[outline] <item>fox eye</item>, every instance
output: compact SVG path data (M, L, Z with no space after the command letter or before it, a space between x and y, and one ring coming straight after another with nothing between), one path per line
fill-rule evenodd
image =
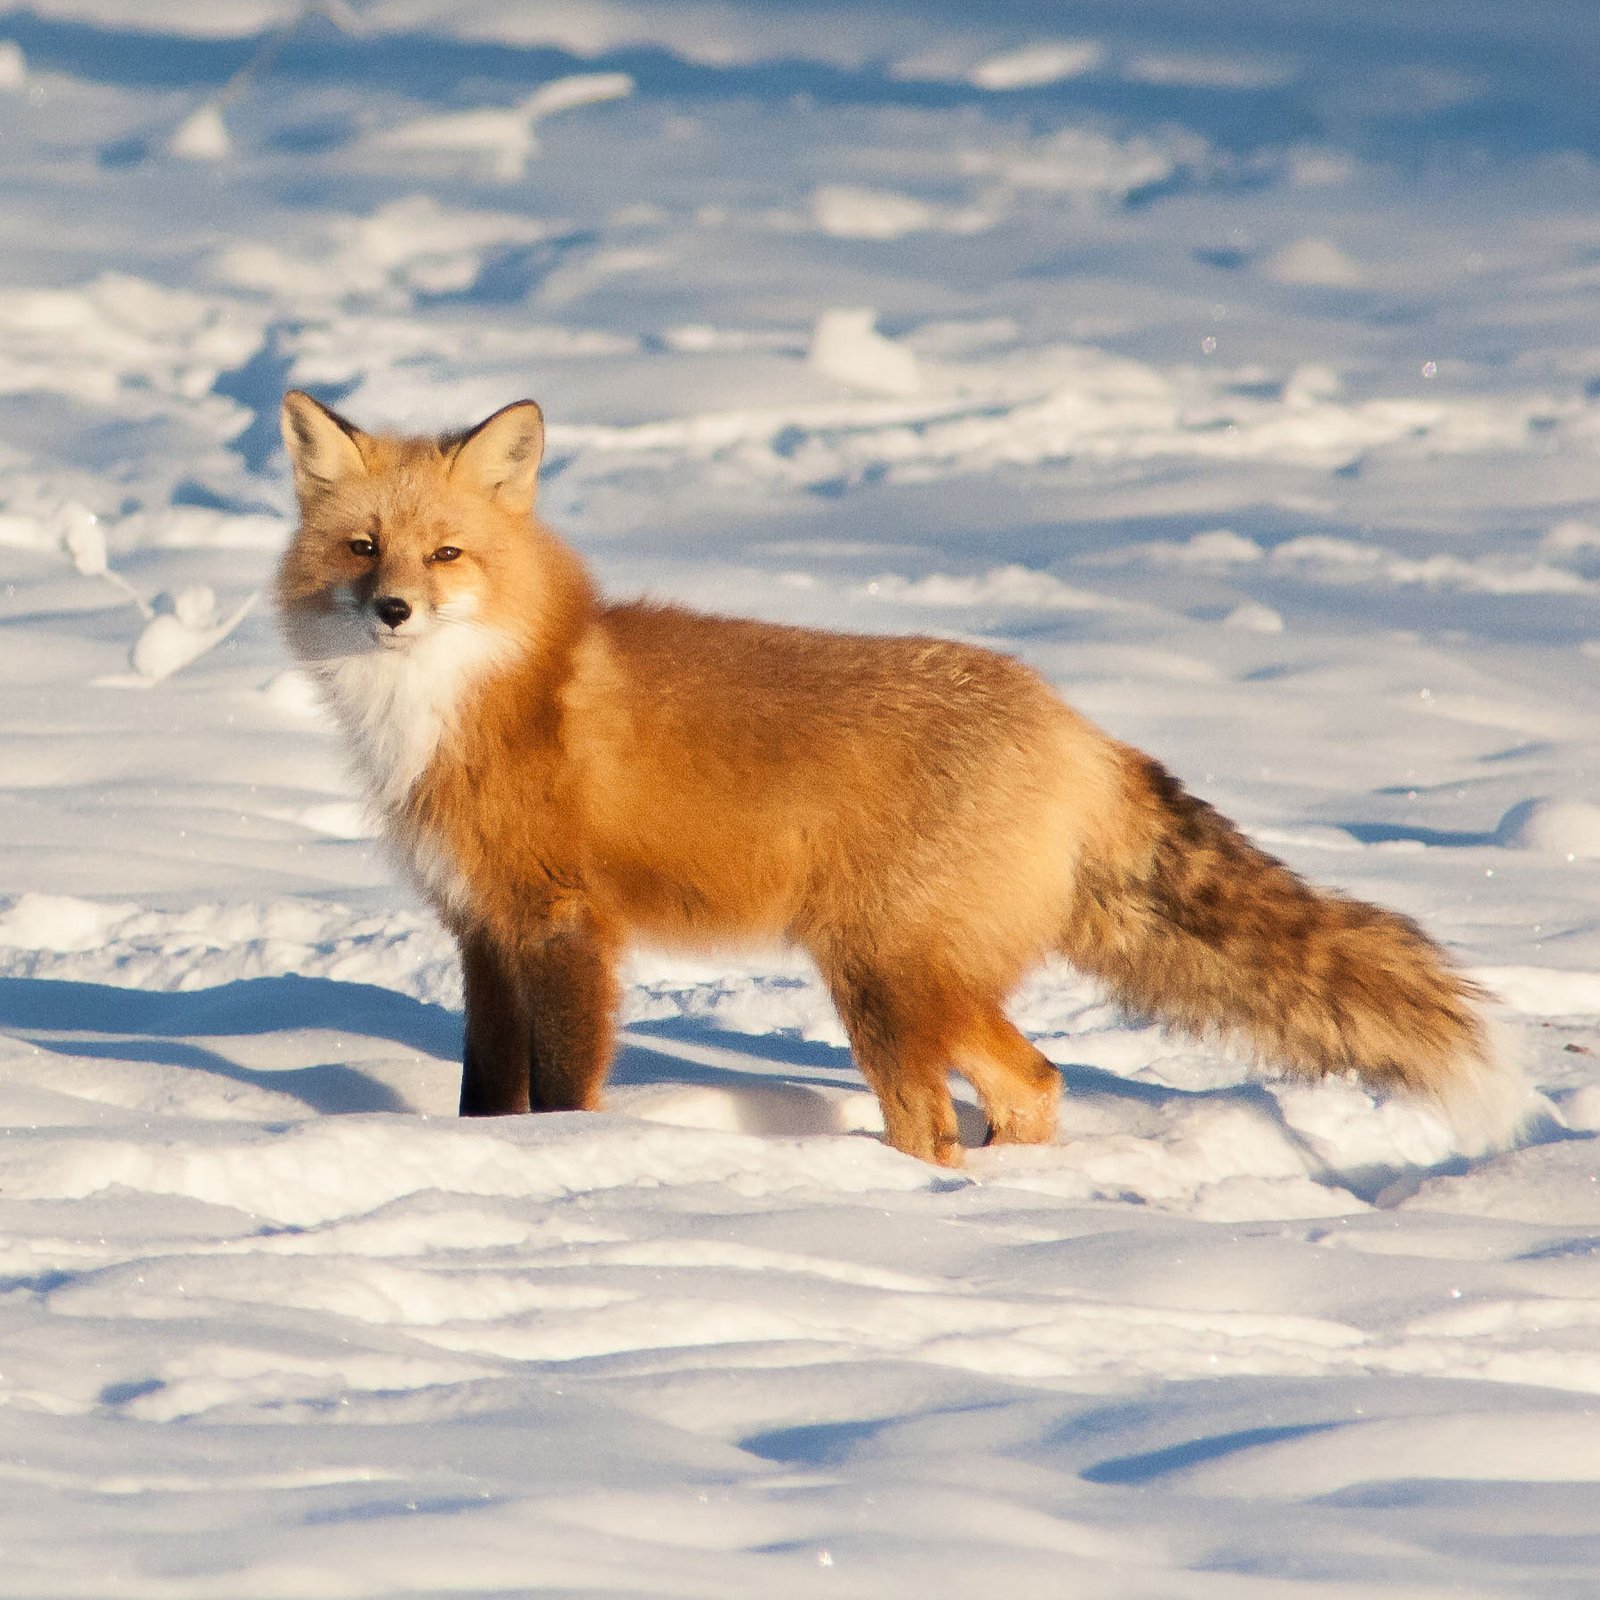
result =
M377 553L377 544L369 537L358 537L349 541L348 546L352 553L360 557L374 557Z
M462 553L458 547L447 545L438 548L432 553L431 560L435 562L447 562L456 560Z

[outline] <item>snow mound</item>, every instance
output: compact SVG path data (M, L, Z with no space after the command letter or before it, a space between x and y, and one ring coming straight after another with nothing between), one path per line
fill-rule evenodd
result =
M1220 1459L1173 1472L1171 1480L1193 1493L1270 1499L1297 1499L1332 1494L1362 1485L1429 1480L1513 1480L1584 1483L1600 1481L1600 1418L1559 1413L1514 1419L1471 1412L1449 1417L1351 1423L1328 1434L1318 1428L1295 1430L1296 1436L1226 1453Z
M1181 565L1208 566L1212 565L1229 566L1260 562L1265 556L1259 543L1228 528L1218 528L1197 533L1181 544L1162 543L1133 548L1150 560Z
M816 190L811 197L811 221L822 232L840 238L887 241L926 231L969 233L980 231L993 219L982 209L952 209L938 206L900 192L845 185L827 185Z
M548 82L516 104L505 108L484 107L418 119L378 133L372 143L379 149L400 152L433 153L465 158L481 165L487 178L508 184L522 177L539 148L535 130L540 122L562 112L627 97L634 91L634 79L621 72L575 74Z
M87 951L102 947L109 932L125 919L133 908L123 905L97 903L72 896L32 893L19 896L0 916L0 947L59 952Z
M969 81L981 88L1002 91L1040 87L1094 71L1104 62L1105 49L1090 40L1035 43L987 58L973 67L968 74Z
M922 373L915 353L876 331L876 312L869 308L848 309L838 308L823 312L815 324L808 358L811 366L822 376L852 388L888 395L914 395L922 388Z
M1328 239L1305 238L1285 246L1263 261L1262 270L1271 281L1288 285L1333 288L1357 288L1365 283L1367 275L1361 265Z
M1568 556L1591 551L1600 551L1600 528L1591 523L1577 519L1563 519L1551 527L1541 542L1543 548L1555 554Z
M195 662L229 637L255 605L258 595L249 595L225 620L217 618L216 597L208 585L189 585L173 595L158 597L154 615L146 624L130 651L130 663L139 682L155 684Z
M932 574L916 580L896 574L879 574L863 587L870 598L903 604L939 608L998 606L1035 610L1090 611L1106 609L1109 603L1093 593L1070 586L1049 573L1012 565L970 575Z
M169 287L118 271L104 271L91 283L71 288L38 288L12 292L0 302L0 394L44 391L95 406L122 403L134 416L152 410L152 395L184 401L190 407L238 416L237 408L212 392L220 372L243 363L260 344L259 315L249 308L188 289Z
M185 118L169 140L168 149L171 154L187 160L202 161L222 161L233 154L233 143L219 106L214 102L207 102Z
M23 91L27 86L27 68L25 55L20 46L11 40L2 40L0 44L0 92L14 93Z
M14 1198L71 1200L119 1189L226 1206L281 1225L311 1227L370 1212L422 1189L476 1197L552 1199L565 1194L708 1181L748 1195L780 1196L797 1191L913 1191L954 1181L872 1139L761 1141L713 1130L649 1125L596 1112L472 1122L378 1115L302 1120L287 1128L239 1127L219 1122L172 1133L159 1147L113 1132L14 1145L8 1162L7 1193Z
M1421 1183L1410 1197L1401 1202L1401 1209L1451 1212L1458 1215L1537 1221L1558 1217L1573 1225L1600 1226L1600 1182L1596 1181L1600 1143L1593 1138L1579 1138L1551 1145L1534 1146L1503 1155L1465 1174L1434 1177Z
M1473 976L1502 1001L1513 1009L1527 1014L1557 1017L1600 1014L1600 972L1528 966L1497 966L1474 969Z
M223 282L254 292L291 296L300 303L376 300L405 305L416 295L464 291L476 281L486 255L494 249L530 245L546 237L550 229L542 220L508 212L446 205L429 195L411 195L386 203L365 214L337 214L309 219L284 240L238 239L225 244L212 258L211 271Z
M1222 620L1224 626L1246 632L1269 635L1284 633L1285 624L1282 616L1270 607L1255 601L1246 601L1233 608Z
M1542 851L1565 857L1568 861L1600 859L1600 805L1587 801L1562 798L1538 797L1519 802L1504 814L1495 832L1495 842L1509 848Z

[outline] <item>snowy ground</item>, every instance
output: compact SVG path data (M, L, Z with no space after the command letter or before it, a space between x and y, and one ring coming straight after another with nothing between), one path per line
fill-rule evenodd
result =
M260 57L291 0L37 0L0 17L0 674L0 1594L42 1596L1100 1597L1592 1596L1600 1558L1600 559L1600 40L1586 6L1154 0L958 6L372 0ZM778 955L725 965L641 956L609 1115L461 1125L454 1118L459 985L447 940L394 882L261 602L287 524L274 411L292 381L372 424L454 426L531 393L553 423L544 505L616 589L855 629L948 631L1022 654L1118 736L1149 748L1306 874L1415 913L1505 997L1508 1031L1549 1104L1524 1149L1468 1166L1424 1114L1338 1085L1292 1091L1115 1016L1067 971L1043 973L1016 1008L1068 1082L1059 1148L976 1154L960 1176L885 1151L836 1025L808 972Z

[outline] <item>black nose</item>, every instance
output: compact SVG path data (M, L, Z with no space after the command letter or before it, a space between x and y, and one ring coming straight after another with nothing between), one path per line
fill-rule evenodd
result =
M410 617L412 608L406 600L397 596L383 596L373 602L375 612L380 619L391 628L397 628Z

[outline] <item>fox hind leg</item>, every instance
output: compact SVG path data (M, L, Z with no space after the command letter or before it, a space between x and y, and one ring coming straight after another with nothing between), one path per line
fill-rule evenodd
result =
M979 1007L956 1042L955 1068L973 1085L989 1123L988 1144L1011 1143L1043 1144L1054 1141L1062 1080L1055 1066L1004 1016L997 1004Z
M964 1159L947 1078L952 1063L947 1017L937 986L922 980L897 980L846 961L824 964L823 971L849 1038L857 1066L878 1097L884 1118L886 1142L900 1151L942 1166L959 1166Z

